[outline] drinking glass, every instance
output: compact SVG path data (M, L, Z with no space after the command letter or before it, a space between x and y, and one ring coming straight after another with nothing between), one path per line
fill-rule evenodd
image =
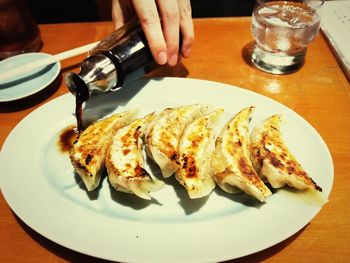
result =
M28 52L38 51L42 44L40 31L36 22L28 9L24 0L0 0L0 60L15 55Z
M256 42L253 51L251 60L255 66L263 71L275 74L286 74L294 72L301 68L304 63L307 46L318 34L320 26L320 17L319 10L325 0L273 0L258 0L253 11L251 29Z

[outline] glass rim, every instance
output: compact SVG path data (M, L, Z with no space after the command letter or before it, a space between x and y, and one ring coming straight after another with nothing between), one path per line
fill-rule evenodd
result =
M325 0L270 0L266 1L262 0L256 0L256 2L260 5L266 5L266 3L271 2L288 2L303 3L307 4L313 2L319 2L319 4L315 5L307 5L314 10L316 10L322 6L325 2ZM270 6L269 8L272 9L280 9L278 8L274 8Z

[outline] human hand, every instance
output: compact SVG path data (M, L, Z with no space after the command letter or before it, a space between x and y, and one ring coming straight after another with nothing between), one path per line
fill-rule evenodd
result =
M181 32L182 40L181 55L185 58L189 56L194 39L194 32L191 11L191 7L190 0L112 0L112 16L116 29L120 27L133 16L137 15L149 45L151 51L154 58L158 64L162 65L167 63L171 66L175 66L178 60L179 48L179 38Z

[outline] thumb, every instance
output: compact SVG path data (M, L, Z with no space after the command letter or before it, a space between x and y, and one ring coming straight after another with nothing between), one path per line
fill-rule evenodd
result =
M112 18L115 28L117 29L124 25L127 20L131 19L134 15L135 17L135 12L130 0L112 0Z

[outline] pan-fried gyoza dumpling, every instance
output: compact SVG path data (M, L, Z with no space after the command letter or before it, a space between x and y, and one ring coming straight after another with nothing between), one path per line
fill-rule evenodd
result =
M102 173L105 167L105 158L107 149L111 141L112 136L115 131L121 127L129 123L133 120L134 112L132 111L125 111L97 121L89 126L82 132L79 135L78 139L73 143L73 147L70 151L70 158L76 172L82 179L88 191L92 191L99 185Z
M137 119L125 126L119 129L113 137L111 145L108 150L106 160L106 165L108 173L108 177L111 184L116 190L124 192L133 193L144 199L151 199L149 193L161 189L164 185L164 183L151 177L148 172L144 168L144 160L142 152L143 141L142 138L147 125L154 119L155 114L150 114L143 118Z
M177 170L179 166L177 162L177 153L179 141L185 127L197 117L204 113L206 107L196 103L195 105L183 106L172 108L168 108L162 111L146 131L146 151L149 157L150 157L157 163L161 170L164 177L169 177Z
M220 133L216 141L215 150L213 154L212 164L214 172L214 178L218 185L225 191L231 193L239 192L241 190L263 202L267 197L271 195L271 192L255 171L250 160L249 145L249 121L254 107L249 107L242 110L229 120Z
M185 129L181 137L178 149L178 159L180 167L176 172L176 178L186 189L190 198L198 198L209 195L215 187L216 184L212 176L211 161L211 155L213 151L215 142L215 131L214 126L223 112L221 108L210 113L202 115L190 123Z
M313 180L301 166L289 150L283 140L280 128L281 119L280 115L273 115L265 120L252 131L251 138L251 156L253 164L256 170L261 177L262 178L270 183L272 187L277 188L283 187L284 185L288 185L297 189L304 190L310 189L321 192L322 190Z

